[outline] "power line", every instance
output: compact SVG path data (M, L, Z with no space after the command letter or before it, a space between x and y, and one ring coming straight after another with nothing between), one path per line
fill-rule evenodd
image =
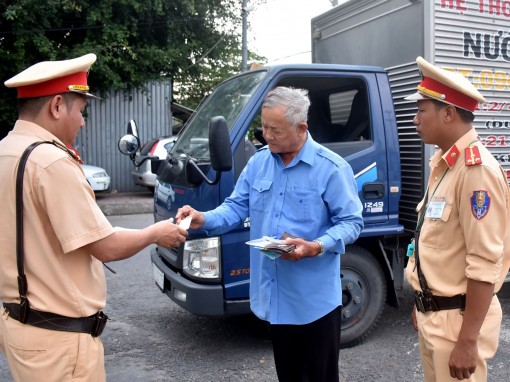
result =
M210 52L214 50L220 42L224 39L225 35L224 33L217 42L205 53L191 65L184 69L185 70L187 70L196 65L201 61L208 56Z
M311 53L311 50L307 50L309 51L304 51L297 53L292 54L274 59L272 60L273 62L289 58L303 54L307 53Z

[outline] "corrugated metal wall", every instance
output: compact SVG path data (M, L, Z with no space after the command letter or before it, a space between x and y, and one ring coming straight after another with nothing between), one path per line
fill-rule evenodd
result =
M79 134L75 142L75 146L81 154L85 163L105 168L111 178L111 189L120 192L130 192L147 191L147 189L134 184L131 174L134 166L128 157L121 154L117 146L118 141L126 132L128 123L131 118L136 121L142 144L150 138L160 136L171 135L171 113L170 109L171 93L171 82L152 82L147 85L147 92L138 91L128 92L113 92L102 100L90 100L87 113L86 126Z

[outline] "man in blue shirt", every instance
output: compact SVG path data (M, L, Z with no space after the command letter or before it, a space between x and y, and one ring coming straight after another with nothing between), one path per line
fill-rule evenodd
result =
M293 382L299 381L330 382L339 380L338 368L342 295L340 275L340 254L345 253L345 246L357 240L363 226L362 210L352 169L341 157L315 142L307 130L307 116L310 103L306 90L278 87L269 92L263 104L261 111L263 135L268 144L252 157L241 174L232 194L216 209L202 213L189 206L182 207L177 214L177 222L188 216L192 216L191 229L203 228L211 235L221 234L239 225L249 216L251 224L250 237L256 239L265 236L280 237L285 232L297 237L286 239L286 243L295 245L297 249L274 260L266 256L256 248L250 247L250 302L252 311L261 319L269 322L276 367L279 380Z

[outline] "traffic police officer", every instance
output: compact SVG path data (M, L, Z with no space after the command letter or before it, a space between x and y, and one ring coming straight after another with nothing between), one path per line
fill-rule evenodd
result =
M418 111L413 121L424 143L437 145L439 149L431 159L428 186L425 196L417 208L419 219L414 243L414 252L406 268L406 276L415 293L415 307L413 311L413 323L418 332L425 382L442 382L456 380L487 381L487 360L494 356L497 348L502 316L500 304L496 295L508 270L508 234L509 188L506 176L495 159L479 140L476 131L472 128L473 114L479 102L484 103L485 99L465 77L458 73L441 69L418 57L417 62L423 77L417 92L406 99L417 100Z
M34 65L4 83L7 87L17 88L19 103L19 117L12 131L0 143L0 192L3 204L0 215L0 299L3 303L0 319L0 350L5 353L14 381L105 381L105 375L103 346L99 337L108 317L101 312L106 302L106 286L102 262L118 260L132 256L151 243L167 247L181 245L188 233L170 221L159 222L141 230L114 229L95 203L94 193L87 182L77 158L65 146L71 146L78 132L84 125L83 113L87 104L87 98L92 98L87 82L88 71L97 58L93 53L70 60L44 62ZM22 154L29 153L24 169L20 174L21 184L16 186L18 170L23 170ZM24 206L17 207L20 199ZM17 198L17 188L21 197Z

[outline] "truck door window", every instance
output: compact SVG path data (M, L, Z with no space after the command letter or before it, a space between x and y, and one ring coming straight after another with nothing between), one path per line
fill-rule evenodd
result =
M365 92L359 89L352 89L346 91L331 93L328 98L326 107L329 111L330 118L328 123L322 123L318 126L317 139L320 143L349 142L365 141L371 139L370 134L369 112L367 100Z
M354 96L359 92L356 90L352 90L339 93L335 93L330 95L329 100L329 105L331 116L331 124L339 124L343 125L347 124L350 114L352 103Z
M324 145L344 157L367 148L373 145L369 101L366 81L358 77L302 76L296 77L290 76L281 78L275 86L288 86L308 90L311 103L308 115L308 130L315 141ZM249 137L257 148L264 146L264 142L257 141L257 128L260 128L260 110L252 122L249 131Z
M363 91L356 90L352 96L348 119L345 123L345 128L339 140L343 142L361 141L370 139L369 118L368 105L366 96ZM350 97L352 92L346 92L347 94L343 93L332 95L332 97L340 95L348 95ZM334 106L331 102L329 106Z
M308 116L309 131L314 140L328 147L341 155L345 156L362 150L372 145L372 133L367 84L364 78L349 76L319 76L305 76L301 77L293 76L281 78L275 86L289 86L308 90L311 103Z

